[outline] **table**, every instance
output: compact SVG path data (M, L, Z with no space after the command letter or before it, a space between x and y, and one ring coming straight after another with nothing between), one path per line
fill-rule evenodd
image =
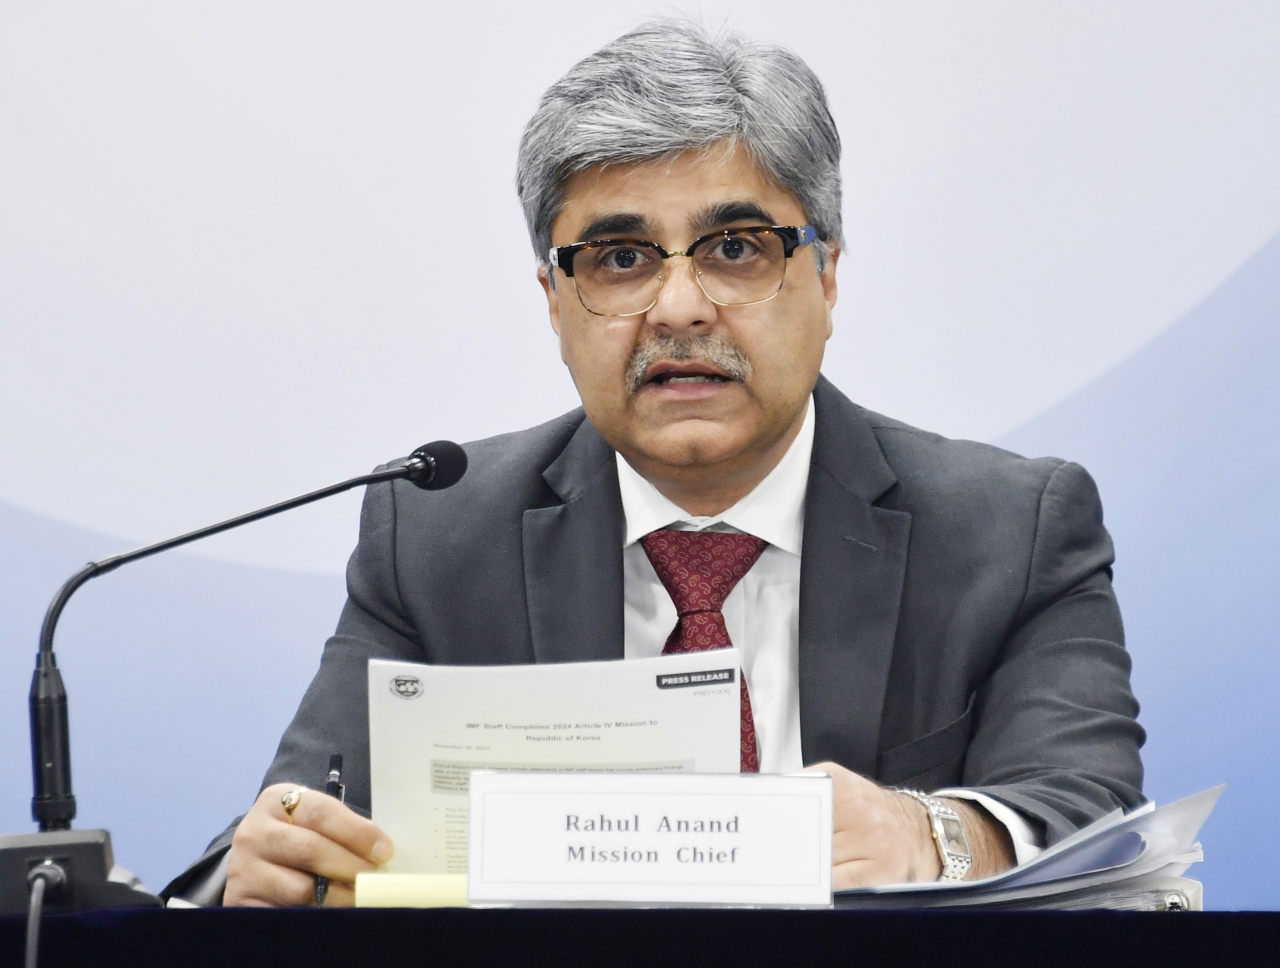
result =
M656 968L821 965L906 968L919 965L994 968L1010 965L1166 966L1178 964L1250 964L1280 956L1280 913L953 912L781 911L705 909L631 910L614 909L432 910L393 909L319 910L206 909L105 911L48 917L42 932L40 965L44 967L267 966L274 968L359 965L521 968L525 966L610 965ZM0 917L0 965L20 965L26 920Z

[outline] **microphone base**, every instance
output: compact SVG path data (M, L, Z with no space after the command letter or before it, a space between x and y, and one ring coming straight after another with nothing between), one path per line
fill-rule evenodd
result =
M29 871L48 860L55 864L66 873L66 884L44 899L44 913L64 913L76 911L133 907L160 907L163 903L158 897L107 878L114 864L109 832L99 830L63 830L29 834L0 836L0 915L26 914L30 900Z

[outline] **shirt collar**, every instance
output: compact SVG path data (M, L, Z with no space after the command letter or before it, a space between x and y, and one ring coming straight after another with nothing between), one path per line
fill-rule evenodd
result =
M652 531L673 526L688 530L703 530L722 525L753 535L782 550L800 556L803 537L804 502L812 453L815 421L813 400L811 395L799 433L775 468L752 491L723 513L709 517L694 517L668 499L629 465L620 454L616 454L620 492L626 523L624 547L631 545Z

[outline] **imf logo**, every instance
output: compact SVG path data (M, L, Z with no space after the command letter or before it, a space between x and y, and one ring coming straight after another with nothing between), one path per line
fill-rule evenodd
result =
M421 680L417 677L412 675L403 674L394 676L390 683L391 692L403 699L413 699L418 697L422 694L423 688Z

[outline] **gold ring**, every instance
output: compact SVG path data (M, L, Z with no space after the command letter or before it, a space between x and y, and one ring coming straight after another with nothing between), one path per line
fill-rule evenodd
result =
M281 801L287 819L290 824L294 823L293 814L301 799L302 793L302 789L294 789L289 791L282 796Z

